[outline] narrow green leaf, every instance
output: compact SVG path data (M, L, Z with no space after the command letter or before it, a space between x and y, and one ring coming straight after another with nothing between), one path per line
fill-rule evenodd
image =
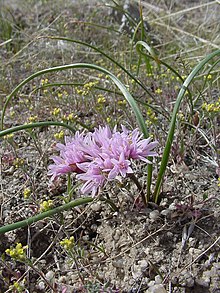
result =
M154 202L157 203L163 178L165 173L169 157L174 135L176 121L176 117L182 100L186 91L191 83L194 79L198 72L213 58L218 55L220 55L220 50L217 50L210 54L197 65L188 76L184 82L181 88L176 101L172 115L171 121L169 126L169 130L167 138L165 147L162 158L161 164L158 175L154 192Z

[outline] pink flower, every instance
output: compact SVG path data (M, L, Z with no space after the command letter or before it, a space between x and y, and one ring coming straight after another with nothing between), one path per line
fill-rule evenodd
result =
M103 186L106 181L106 179L100 168L95 164L91 163L88 166L87 164L89 163L82 163L80 167L86 171L86 173L81 174L77 175L77 178L87 182L82 186L81 191L84 194L92 193L92 196L95 196L100 188L103 187Z
M133 171L130 166L131 162L130 161L125 159L125 154L122 152L120 155L118 160L117 160L113 158L111 161L112 162L114 166L110 172L109 173L108 177L109 179L113 179L120 174L122 177L126 177L126 174L133 173Z
M91 193L94 197L101 188L110 180L114 179L118 176L126 177L127 174L133 173L131 166L133 160L141 160L147 163L151 163L146 157L150 157L158 155L153 149L157 146L158 142L151 142L151 138L146 139L142 139L143 135L139 133L138 128L130 132L126 127L122 126L122 132L117 131L116 126L112 132L108 126L96 128L94 132L82 133L76 132L74 138L65 138L65 144L57 144L57 149L61 155L52 157L54 164L50 165L48 174L52 176L52 180L61 175L72 172L77 173L77 178L85 182L81 189L83 194Z

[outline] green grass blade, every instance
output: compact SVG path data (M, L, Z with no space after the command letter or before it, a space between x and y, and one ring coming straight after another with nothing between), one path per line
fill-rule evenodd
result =
M154 192L154 196L153 199L155 203L157 203L163 178L167 165L170 153L171 146L173 141L174 134L176 121L176 117L182 100L186 91L193 80L199 71L213 58L218 55L220 55L220 50L217 50L210 54L197 65L188 76L184 82L177 97L177 98L172 115L171 121L169 126L169 130L167 138L165 147L162 158L161 164L158 175Z
M71 69L78 69L78 68L82 69L86 68L100 71L109 76L123 94L126 99L127 100L136 116L139 126L145 137L148 137L148 132L145 123L144 119L136 102L126 88L114 74L107 70L102 67L96 65L84 63L74 63L76 64L71 64L60 66L50 68L39 71L33 74L21 82L11 93L7 98L3 108L1 120L1 129L3 129L5 112L10 101L17 92L26 84L33 79L44 74L53 72L66 70Z
M136 43L136 46L137 52L141 55L147 56L146 57L155 60L158 65L158 66L162 65L169 69L171 71L178 77L180 81L184 82L184 80L180 74L171 66L165 62L159 59L158 54L157 56L156 51L145 42L141 41L140 41ZM189 99L191 108L191 113L193 113L193 102L192 95L189 89L187 89L189 95ZM142 45L149 53L149 55L144 53L141 49Z
M38 122L27 124L17 126L9 128L9 129L4 130L0 131L0 137L3 137L10 134L15 132L20 131L27 129L30 129L38 127L42 127L52 125L57 126L61 126L67 128L73 132L77 131L74 128L67 124L59 122L53 121L44 121L42 122Z
M157 55L155 50L145 42L143 41L138 41L136 44L136 48L137 52L141 55L146 55L141 51L141 47L144 47L149 53L159 66L161 62L159 59L158 55Z
M31 225L31 224L39 221L44 219L48 217L51 217L56 214L77 206L89 203L93 201L94 199L95 198L88 197L86 198L81 198L68 203L50 210L45 212L43 212L37 215L21 221L14 223L6 225L7 226L0 227L0 234L3 234L16 229Z
M47 38L56 40L60 40L70 42L79 44L90 48L96 51L108 59L122 70L136 82L134 83L136 83L152 98L154 98L152 94L142 82L138 79L129 71L123 66L113 58L104 52L100 49L85 42L64 37L58 37L48 36L42 38Z

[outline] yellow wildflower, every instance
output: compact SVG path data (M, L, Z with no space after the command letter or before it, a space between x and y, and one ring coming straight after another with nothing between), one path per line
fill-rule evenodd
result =
M40 205L40 211L43 212L50 210L53 206L53 201L51 200L47 200L49 201L43 201Z
M31 193L31 192L30 188L25 188L23 191L23 193L24 199L28 199L30 197Z
M60 245L63 246L64 249L67 250L71 250L74 246L75 243L74 238L72 235L69 239L67 238L66 238L61 241L60 240Z
M14 248L11 247L11 248L5 250L6 253L14 259L20 261L24 261L26 257L25 250L29 247L27 246L28 245L24 246L23 247L21 243L17 243L16 247Z

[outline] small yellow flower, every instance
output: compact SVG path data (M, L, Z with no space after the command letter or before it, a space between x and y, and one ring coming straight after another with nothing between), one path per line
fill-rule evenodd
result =
M111 122L111 118L109 117L106 118L107 123L110 123Z
M69 239L67 238L66 238L61 241L60 240L60 245L63 246L64 249L68 251L69 250L71 250L74 246L75 243L74 238L72 235Z
M24 199L28 199L29 198L31 194L31 190L29 188L25 188L23 191L23 193Z
M14 282L13 285L12 285L8 288L13 292L23 293L25 288L24 289L24 285L17 282ZM17 291L14 291L15 290Z
M159 88L155 90L155 93L160 94L162 93L162 90Z
M208 80L212 79L212 75L210 74L206 75L208 76L204 76L204 80L205 79L207 78Z
M48 79L43 79L42 78L41 83L42 86L48 83Z
M13 118L15 115L15 111L14 110L10 112L10 116Z
M29 247L27 246L28 245L24 246L23 247L21 243L17 243L16 247L14 248L11 247L11 248L5 250L6 254L7 254L13 258L14 259L20 261L24 261L26 257L25 250Z
M21 167L24 163L24 159L20 158L16 158L13 163L13 165L16 167L14 168L18 168Z
M220 188L220 176L218 179L218 185Z
M51 200L47 200L49 201L44 201L41 203L40 204L40 211L43 212L50 210L53 206L53 201Z
M61 110L60 108L54 108L52 112L51 110L51 114L54 116L58 116L60 114Z
M119 105L126 105L127 101L126 103L126 100L120 100L116 103Z
M4 139L11 140L13 139L14 135L12 132L11 134L9 134L5 136L4 135Z
M184 114L181 112L177 114L177 116L181 122L182 121L184 120Z
M107 101L106 100L104 96L100 94L99 96L98 94L98 98L97 103L99 104L103 104Z
M31 122L36 122L38 117L35 115L36 116L32 116L28 117L28 121Z
M63 130L59 132L54 134L54 138L60 140L64 138L64 131Z

